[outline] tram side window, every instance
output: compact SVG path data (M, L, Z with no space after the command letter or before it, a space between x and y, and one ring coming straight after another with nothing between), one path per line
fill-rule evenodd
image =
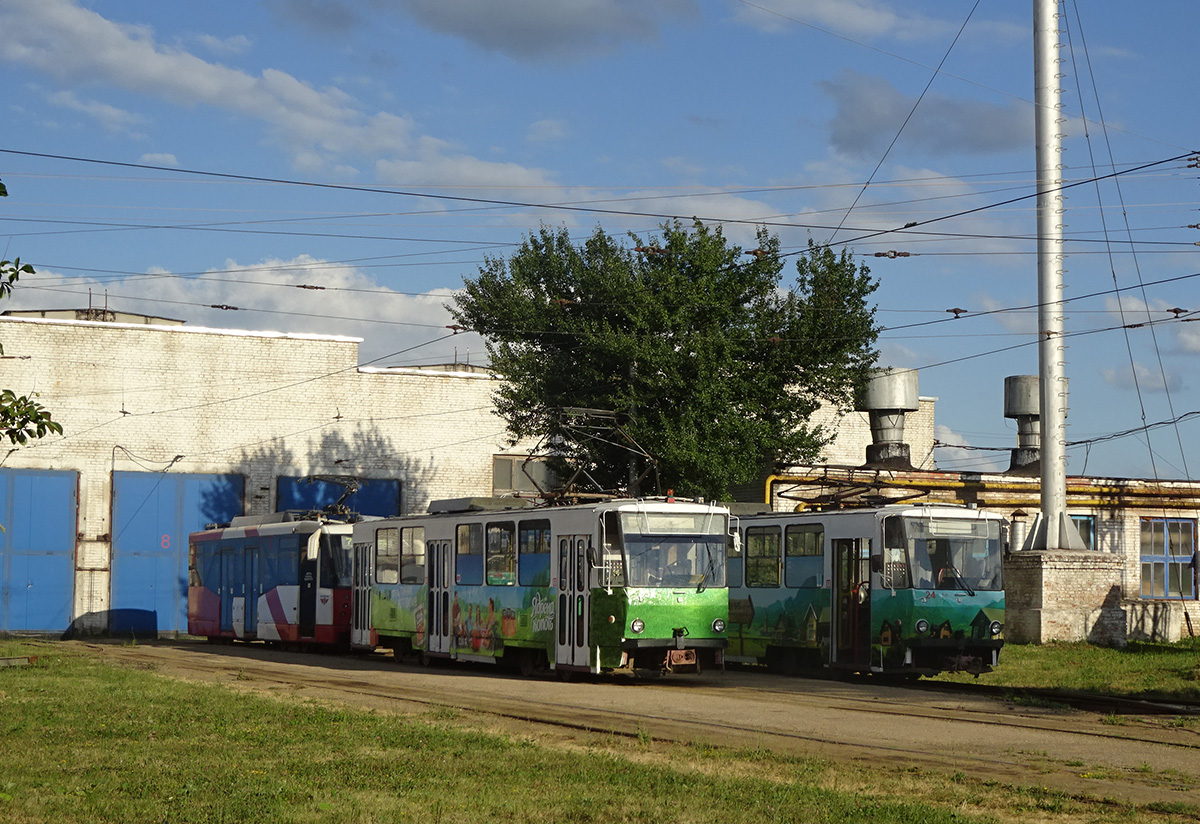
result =
M817 588L823 585L823 550L824 532L822 524L795 524L787 526L785 534L785 585L791 588Z
M612 511L606 511L603 516L602 524L603 538L603 551L601 561L600 585L605 587L626 586L622 534L620 528L619 513Z
M891 589L907 589L912 585L909 573L908 544L903 517L898 516L888 516L884 521L883 572L883 585Z
M747 527L745 537L746 585L752 587L778 587L780 582L781 531L779 527Z
M487 584L493 586L510 586L516 583L516 544L514 536L515 528L512 522L488 523L487 529L486 565L487 575Z
M483 524L460 524L457 528L455 582L464 586L478 586L483 583L484 539Z
M400 583L405 584L422 584L425 580L425 527L406 527L401 530L400 555Z
M299 536L284 536L279 543L276 567L276 584L292 586L298 585L300 581L300 576L299 572L302 548Z
M550 580L551 535L549 520L522 521L518 527L518 573L520 586L549 586Z
M374 582L381 584L396 584L399 579L398 572L399 550L400 552L399 529L395 528L384 528L375 530L375 541L376 549Z

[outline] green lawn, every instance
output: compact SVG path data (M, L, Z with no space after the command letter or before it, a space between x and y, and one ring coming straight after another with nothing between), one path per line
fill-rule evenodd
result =
M1130 642L1123 650L1098 647L1085 643L1056 643L1044 645L1006 645L1001 653L999 665L995 671L978 677L979 683L1018 688L1060 689L1148 699L1161 699L1200 702L1200 637L1174 643ZM962 681L975 680L969 675L939 676L939 680Z
M832 822L1137 822L1151 811L1126 804L1084 802L1054 792L929 773L900 765L884 771L808 758L616 737L577 744L480 732L479 721L449 709L414 718L240 692L225 686L177 681L147 670L110 666L82 647L0 640L0 657L37 654L31 666L0 668L0 822L491 822ZM1180 806L1152 813L1156 822L1195 820L1200 808Z

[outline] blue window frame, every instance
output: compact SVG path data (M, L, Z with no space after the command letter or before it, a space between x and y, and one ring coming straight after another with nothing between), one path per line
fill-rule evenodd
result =
M1196 599L1196 558L1195 521L1186 519L1142 518L1140 523L1141 585L1141 598Z

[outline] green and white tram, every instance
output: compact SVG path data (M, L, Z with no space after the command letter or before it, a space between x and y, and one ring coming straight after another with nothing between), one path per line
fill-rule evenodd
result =
M900 504L864 509L777 513L741 518L740 540L729 554L730 616L728 657L731 661L759 663L784 671L827 668L915 677L945 671L985 672L996 666L1003 643L1005 600L1002 573L1002 518L997 514L961 506Z
M584 505L532 508L520 499L464 499L435 504L430 514L361 522L354 526L354 607L352 643L359 648L391 647L398 657L442 658L506 664L527 673L544 668L562 673L624 670L644 673L693 672L723 665L729 602L725 579L730 516L726 508L679 500L616 500Z

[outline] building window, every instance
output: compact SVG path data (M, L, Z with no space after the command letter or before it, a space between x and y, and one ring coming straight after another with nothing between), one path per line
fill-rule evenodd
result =
M1091 515L1069 515L1076 528L1087 550L1096 550L1095 537L1095 517Z
M1195 522L1191 520L1158 518L1142 518L1140 524L1141 596L1147 598L1168 598L1191 599L1196 598L1195 575Z
M556 487L557 479L550 469L546 459L519 455L501 455L493 457L493 494L497 495L510 494L514 492L526 492L535 493L541 490L551 490Z

